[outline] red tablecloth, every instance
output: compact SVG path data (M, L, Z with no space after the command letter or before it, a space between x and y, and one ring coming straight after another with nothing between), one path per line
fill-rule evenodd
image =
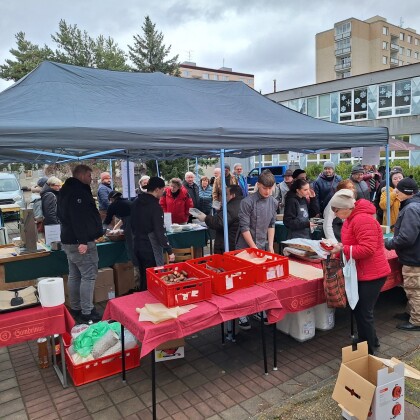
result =
M325 302L325 296L323 288L323 278L312 280L305 280L290 275L287 279L264 283L264 287L268 288L276 293L282 305L286 312L296 312L310 308L314 306ZM402 284L402 278L401 265L398 261L395 251L386 251L386 255L392 271L389 275L381 291L385 291ZM311 263L310 265L321 268L321 264L317 263Z
M6 346L55 334L62 334L71 330L75 323L71 316L64 305L54 307L44 308L41 306L25 309L4 314L0 314L0 347Z
M150 322L139 322L136 308L141 308L146 303L155 303L159 301L146 291L110 300L107 305L102 319L112 319L121 323L135 335L142 342L141 355L142 358L159 345L169 340L184 337L226 321L257 312L265 310L270 322L275 322L283 318L280 302L275 293L268 289L258 286L236 291L224 296L213 295L211 300L197 303L197 307L175 320L166 321L158 324L154 324Z

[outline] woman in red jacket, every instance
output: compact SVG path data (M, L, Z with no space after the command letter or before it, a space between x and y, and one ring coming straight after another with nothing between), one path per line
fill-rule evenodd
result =
M331 208L338 218L345 219L342 229L341 236L342 243L337 244L331 252L335 253L343 250L346 259L350 259L350 249L352 245L352 254L356 264L357 271L359 300L354 310L358 333L358 341L368 341L369 354L374 354L374 348L379 346L374 323L374 308L381 289L385 282L387 276L391 271L385 253L382 229L375 217L376 209L372 203L364 199L354 201L354 193L350 190L344 189L335 193L331 201Z
M182 224L187 222L189 217L189 209L193 207L193 202L186 189L182 184L181 179L177 178L172 178L169 183L169 187L166 187L163 195L160 200L160 204L164 212L168 212L172 214L172 223Z

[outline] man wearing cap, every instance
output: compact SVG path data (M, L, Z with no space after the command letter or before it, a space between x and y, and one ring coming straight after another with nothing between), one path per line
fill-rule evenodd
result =
M316 181L314 182L313 187L321 214L323 214L325 208L328 204L335 192L338 184L342 180L339 175L335 174L335 164L331 161L326 161L323 166L324 170L318 177Z
M222 176L217 177L214 182L212 194L213 202L216 201L220 203L222 202ZM238 185L238 181L235 176L233 176L230 172L230 165L226 164L224 165L225 171L225 180L226 186L234 185Z
M280 192L278 196L279 202L279 208L281 212L283 208L284 210L286 196L289 191L291 185L293 181L293 172L291 169L287 169L284 174L284 180L279 184L279 188Z
M106 212L110 204L108 198L109 195L112 191L111 184L111 177L109 172L103 172L100 176L101 182L99 185L97 194L98 198L99 209L102 219L106 217Z
M356 200L363 199L370 200L370 191L368 186L364 179L365 172L362 165L358 164L353 166L351 172L350 178L349 178L352 182L355 188L356 194Z
M406 321L397 325L397 328L408 331L420 331L420 195L417 184L412 178L403 178L397 185L395 192L397 199L401 202L400 211L394 229L394 237L385 241L385 247L390 250L394 248L398 256L399 260L403 266L402 271L404 283L404 287L408 300L407 306L409 313L395 316Z

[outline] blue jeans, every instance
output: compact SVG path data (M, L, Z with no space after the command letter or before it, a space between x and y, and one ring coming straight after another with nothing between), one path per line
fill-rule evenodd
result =
M99 261L97 249L95 242L88 242L88 251L84 254L80 254L78 250L78 244L63 244L62 246L67 256L69 268L69 276L68 283L70 298L70 305L72 310L81 310L82 314L89 315L94 307L93 302L93 294L98 271L98 261Z

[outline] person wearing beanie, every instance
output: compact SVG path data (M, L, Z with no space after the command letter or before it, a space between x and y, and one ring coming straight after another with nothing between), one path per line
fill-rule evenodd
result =
M320 211L321 215L323 215L325 209L336 190L338 183L342 180L340 176L335 173L335 164L330 161L326 161L323 166L323 171L314 182L313 186Z
M293 181L293 172L291 169L287 169L284 174L284 179L279 185L279 191L280 189L279 198L280 198L279 205L280 212L283 212L283 210L285 206L285 202L287 194Z
M106 212L109 206L109 202L108 195L112 192L111 183L111 177L109 172L103 172L100 176L101 183L99 185L97 194L98 198L99 210L102 220L106 217Z
M349 179L353 182L356 192L357 196L357 200L362 199L370 200L370 190L368 184L364 181L365 172L362 165L358 164L352 167L351 174Z
M293 180L300 179L306 180L307 178L306 171L302 169L299 168L294 171L292 175L293 179Z
M165 231L163 210L159 204L159 200L163 195L165 188L165 183L160 177L150 177L147 187L147 193L139 195L134 202L131 208L131 225L134 238L134 251L138 264L140 276L140 285L139 290L143 291L147 289L146 273L146 268L164 265L163 251L168 252L169 262L175 262L175 256L170 245Z
M34 194L39 194L46 183L48 179L48 177L44 176L40 178L39 178L36 184L36 185L31 187L31 192ZM31 201L35 200L34 199L33 197ZM34 198L39 198L38 196Z
M376 212L374 205L367 200L361 199L355 201L353 190L343 189L335 193L331 200L331 209L338 218L345 219L341 232L342 242L335 245L331 253L343 252L347 260L350 258L350 251L352 247L352 256L356 263L359 299L353 312L356 320L359 342L367 341L369 354L374 354L375 347L379 346L374 323L374 308L381 289L385 282L388 275L391 271L385 252L382 229L378 222L373 216Z
M420 195L417 183L411 178L404 178L398 182L395 192L397 200L401 202L400 211L394 229L394 235L392 239L388 239L385 244L386 248L390 250L394 248L402 265L402 272L404 284L404 289L408 298L407 311L405 314L397 314L396 317L405 321L397 325L397 328L408 331L420 331Z
M390 219L388 219L387 210L387 195L386 186L382 188L381 193L379 206L383 212L383 217L382 221L378 221L383 225L387 225L391 227L391 231L393 232L395 223L397 219L400 207L400 202L396 196L396 187L399 182L403 179L403 174L399 172L391 173L389 182L390 188L389 187L390 209Z

